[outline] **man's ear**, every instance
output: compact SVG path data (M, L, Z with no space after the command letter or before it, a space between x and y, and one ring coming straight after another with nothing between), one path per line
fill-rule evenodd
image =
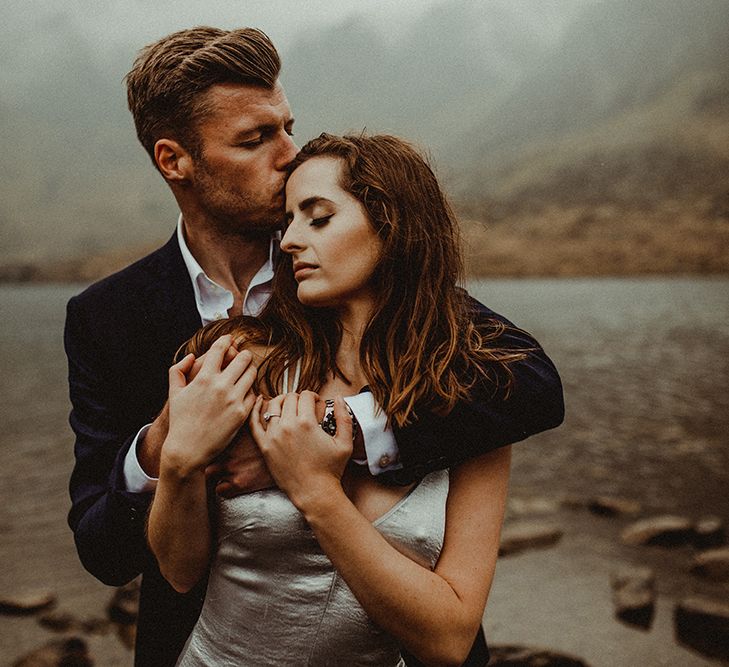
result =
M154 148L154 153L155 161L162 175L167 181L178 182L186 181L192 176L193 166L192 156L184 147L175 140L163 138L156 142Z

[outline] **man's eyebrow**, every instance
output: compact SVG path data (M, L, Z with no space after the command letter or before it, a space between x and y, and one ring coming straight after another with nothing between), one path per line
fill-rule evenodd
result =
M257 133L267 134L272 133L277 131L280 126L276 123L264 123L239 130L236 134L236 138L240 138L249 135ZM295 121L296 120L292 117L284 123L284 128L291 129Z

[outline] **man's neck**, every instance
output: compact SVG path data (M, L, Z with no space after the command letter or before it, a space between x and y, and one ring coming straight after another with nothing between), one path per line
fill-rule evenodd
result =
M270 250L270 235L244 235L221 234L211 229L187 224L183 217L182 228L186 243L193 256L208 277L216 283L232 292L237 303L242 300L253 277L268 259Z

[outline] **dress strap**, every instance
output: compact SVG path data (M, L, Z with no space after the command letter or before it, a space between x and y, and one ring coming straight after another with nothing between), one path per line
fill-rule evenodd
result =
M301 367L301 358L297 362L295 370L293 384L293 388L292 386L293 391L297 391L298 389L300 377Z
M283 392L281 393L286 393L290 391L297 391L299 383L300 378L301 366L301 359L298 359L294 371L293 383L291 388L289 391L289 366L284 367L282 380Z

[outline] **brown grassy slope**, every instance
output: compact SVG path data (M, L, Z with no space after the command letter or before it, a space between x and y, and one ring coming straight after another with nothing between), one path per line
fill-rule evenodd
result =
M531 147L503 169L470 176L471 184L460 196L469 273L479 276L697 274L729 272L729 90L712 76L697 76L683 81L661 99L647 107L628 112L588 131Z

